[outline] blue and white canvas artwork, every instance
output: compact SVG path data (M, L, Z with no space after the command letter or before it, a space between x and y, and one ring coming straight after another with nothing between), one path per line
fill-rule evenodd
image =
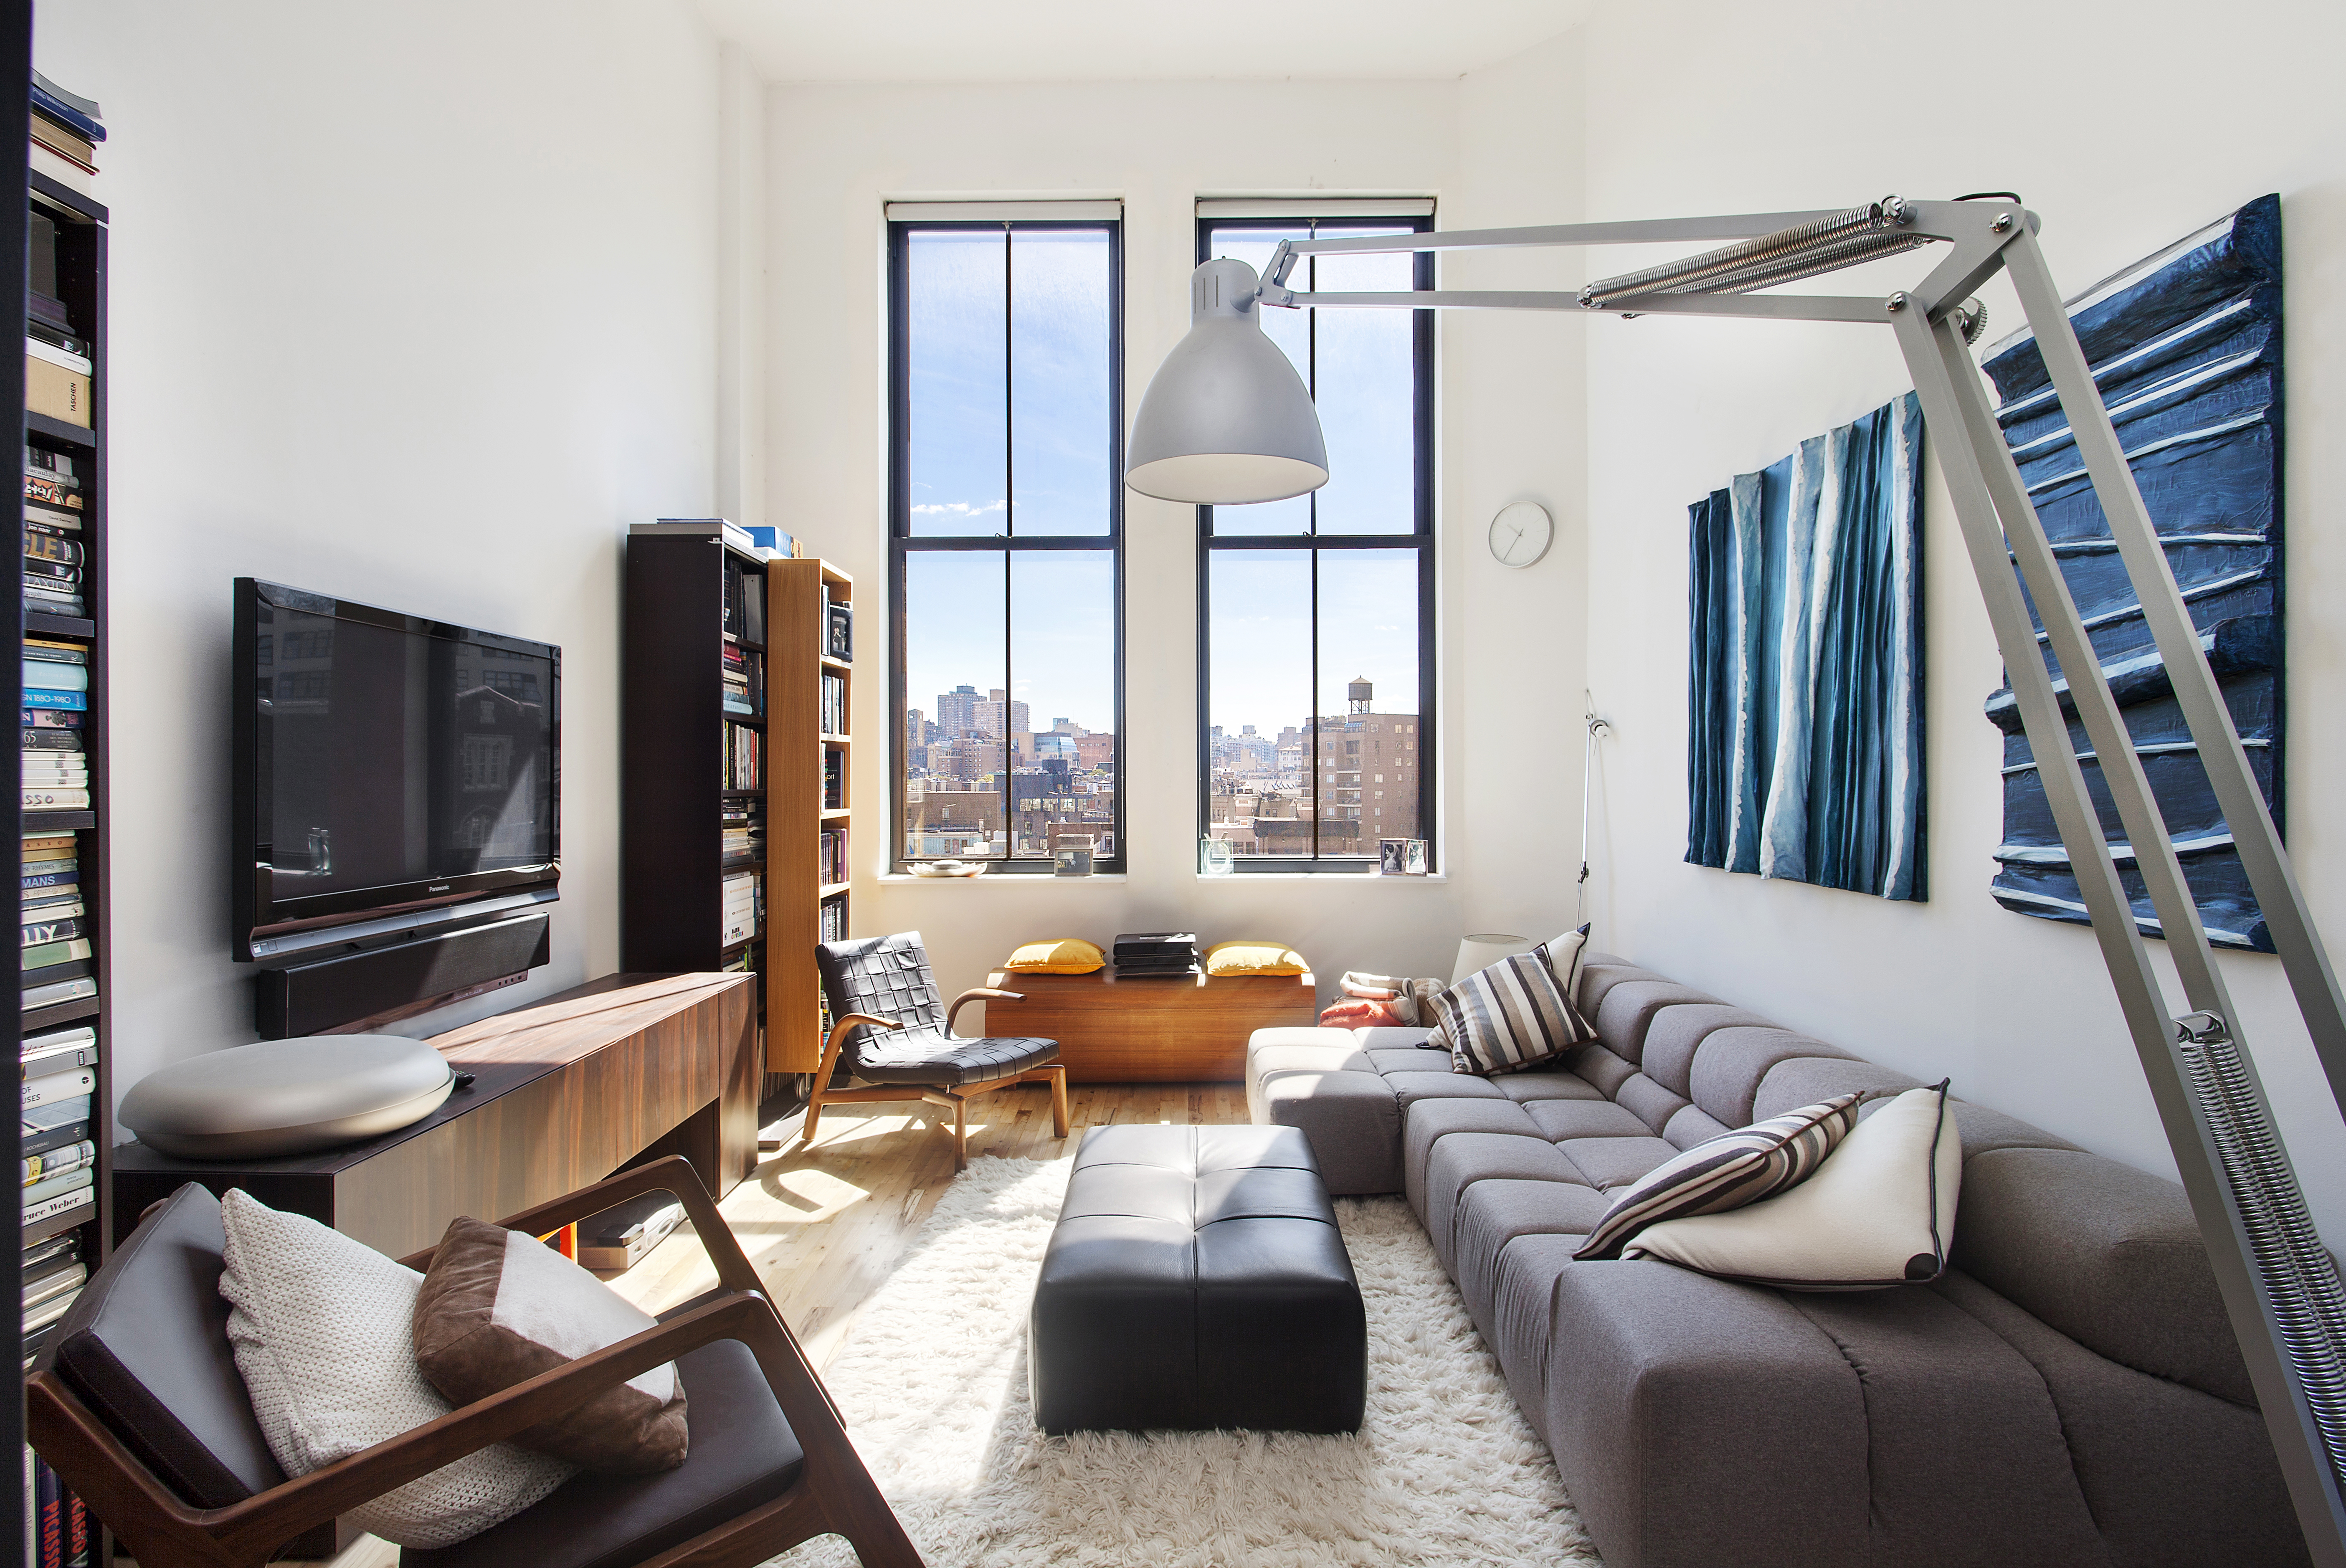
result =
M2071 317L2276 821L2280 822L2284 731L2281 255L2280 199L2268 195L2090 290L2071 305ZM1998 418L2115 693L2213 942L2272 952L2256 901L2043 366L2033 335L2023 334L1993 349L1984 366L2001 401ZM2007 910L2084 924L2087 920L2008 687L1989 697L1985 712L2004 734L2004 824L1992 893ZM2072 719L2071 735L2142 931L2161 932L2082 727Z
M1912 392L1856 421L1803 443L1794 454L1690 506L1688 836L1686 860L1698 864L1903 900L1925 899L1920 502L1923 422Z

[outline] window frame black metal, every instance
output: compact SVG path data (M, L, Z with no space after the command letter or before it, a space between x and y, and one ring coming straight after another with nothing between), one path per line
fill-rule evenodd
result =
M1198 718L1197 839L1209 835L1213 764L1211 707L1211 561L1215 551L1261 549L1309 552L1311 564L1312 721L1310 735L1313 853L1307 855L1232 855L1233 871L1240 875L1290 873L1361 875L1379 867L1377 850L1341 856L1320 854L1321 797L1320 714L1319 556L1326 549L1414 549L1418 555L1418 636L1416 750L1418 758L1418 833L1427 842L1429 872L1442 869L1435 823L1436 786L1437 598L1433 431L1434 311L1423 308L1412 311L1413 491L1413 532L1400 535L1339 535L1316 533L1316 492L1312 498L1312 533L1215 536L1212 506L1198 506ZM1315 236L1321 226L1352 229L1373 226L1425 234L1433 230L1433 215L1300 215L1288 217L1197 218L1196 262L1212 260L1213 235L1238 229L1289 234L1300 226ZM1434 289L1434 253L1418 250L1413 258L1413 289Z
M1124 532L1124 270L1122 219L888 219L886 235L887 310L890 698L891 702L889 871L903 875L925 857L904 854L907 685L905 578L908 555L933 551L992 551L1005 555L1004 669L1005 712L1011 698L1010 555L1018 551L1107 551L1111 557L1115 750L1112 766L1114 854L1094 859L1096 874L1122 874L1127 867L1125 562ZM1025 230L1105 231L1108 249L1109 523L1105 535L1021 537L1015 535L1015 473L1006 450L1005 531L988 535L912 535L909 466L910 351L907 315L909 236L915 231L1001 232L1008 248L1010 234ZM1051 875L1056 870L1053 856L1005 856L985 860L989 874ZM1014 421L1010 267L1005 257L1005 412ZM1015 797L1009 740L1005 736L1003 798L1006 850L1015 845Z

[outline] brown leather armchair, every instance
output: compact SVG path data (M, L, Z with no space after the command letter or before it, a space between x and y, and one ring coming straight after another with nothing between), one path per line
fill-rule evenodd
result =
M153 1207L85 1289L26 1387L31 1443L146 1568L257 1568L293 1537L471 1451L504 1440L670 1359L690 1395L691 1454L679 1469L651 1476L580 1475L515 1517L453 1547L403 1552L403 1568L474 1568L527 1563L534 1568L749 1568L814 1535L844 1535L867 1568L918 1568L921 1559L850 1443L835 1409L688 1162L670 1156L500 1222L539 1235L645 1193L670 1191L682 1202L723 1283L646 1331L306 1475L285 1479L263 1442L226 1335L227 1305L217 1293L224 1239L216 1199L192 1183ZM430 1250L402 1261L427 1268Z

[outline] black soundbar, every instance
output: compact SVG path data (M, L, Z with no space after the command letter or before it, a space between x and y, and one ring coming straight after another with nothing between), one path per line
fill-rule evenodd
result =
M400 944L260 973L256 986L256 1021L260 1037L273 1039L311 1034L483 987L550 962L550 919L546 913L531 912L455 932L425 936Z

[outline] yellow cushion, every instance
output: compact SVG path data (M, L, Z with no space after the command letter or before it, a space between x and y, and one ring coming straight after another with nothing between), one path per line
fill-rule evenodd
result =
M1017 948L1004 965L1005 970L1030 973L1083 974L1098 971L1106 965L1106 955L1098 946L1079 939L1056 939L1025 943Z
M1294 977L1311 972L1308 962L1300 953L1280 942L1264 940L1239 940L1216 943L1206 954L1203 966L1207 975L1219 977L1250 975Z

